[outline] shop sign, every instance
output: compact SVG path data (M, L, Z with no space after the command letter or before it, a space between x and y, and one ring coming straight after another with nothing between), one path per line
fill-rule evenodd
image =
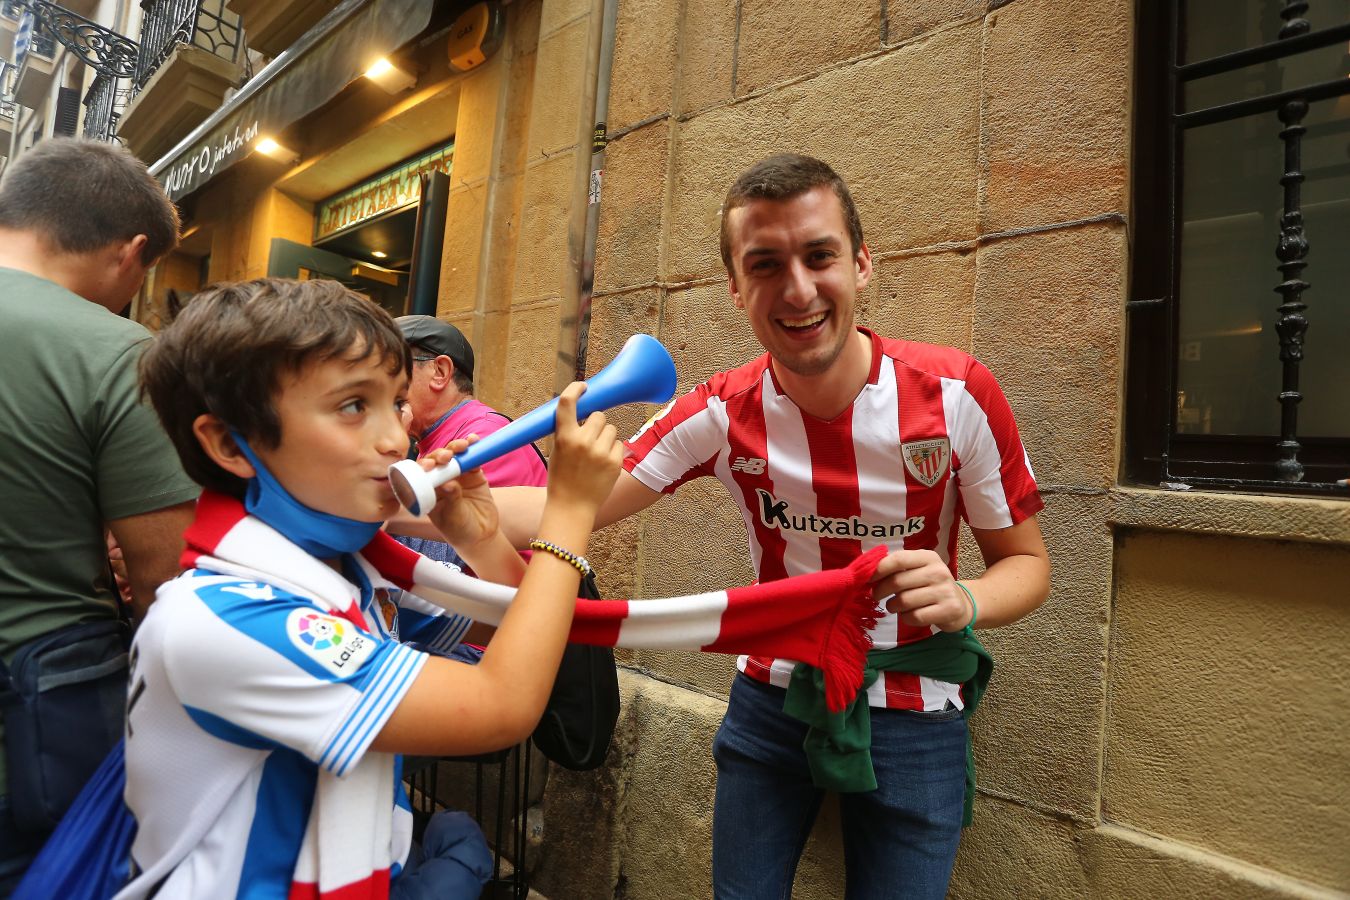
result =
M252 149L252 143L259 133L259 125L256 118L249 126L236 126L233 132L222 136L217 142L203 147L192 156L174 165L165 176L165 189L172 198L185 195L210 178L218 170L231 165Z
M420 176L435 172L451 173L454 147L453 143L417 157L321 203L316 216L315 241L320 240L385 213L417 203L420 196Z

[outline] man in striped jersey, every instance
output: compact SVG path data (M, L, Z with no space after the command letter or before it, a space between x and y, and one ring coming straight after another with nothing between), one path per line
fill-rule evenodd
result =
M767 352L754 362L714 376L668 407L631 440L624 470L596 520L599 526L638 512L696 476L717 476L741 510L760 581L840 567L879 544L891 550L876 573L875 596L887 611L872 632L880 673L857 706L870 707L870 755L865 730L859 746L876 779L835 777L840 769L802 745L814 741L805 723L783 711L796 662L743 656L713 751L718 770L714 820L713 879L717 898L780 898L789 895L796 864L820 804L823 784L839 789L849 898L942 897L950 877L966 802L967 710L977 694L920 654L967 630L1011 624L1038 607L1049 591L1049 560L1034 516L1043 506L1009 406L990 371L968 355L951 348L881 337L855 325L854 304L874 270L846 184L824 163L805 156L783 155L762 160L739 177L724 202L721 241L730 294ZM958 528L966 520L987 563L983 575L957 583ZM531 520L503 508L504 519L521 528ZM845 771L859 756L840 753Z

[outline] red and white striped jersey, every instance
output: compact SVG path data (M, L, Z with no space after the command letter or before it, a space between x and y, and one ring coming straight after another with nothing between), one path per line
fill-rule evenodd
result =
M872 341L872 366L867 383L850 407L830 422L805 414L780 390L766 354L744 366L718 374L668 406L629 441L625 469L650 489L669 493L693 478L711 474L724 483L743 515L757 577L766 582L822 569L839 569L873 546L935 550L956 576L959 518L980 529L1011 528L1043 507L1010 407L991 373L975 359L956 349L909 341L883 339L861 328ZM870 706L930 710L961 702L958 686L904 673L887 672L868 689ZM917 641L934 634L933 628L908 626L889 614L871 632L877 650ZM737 667L755 679L786 687L795 661L741 656Z

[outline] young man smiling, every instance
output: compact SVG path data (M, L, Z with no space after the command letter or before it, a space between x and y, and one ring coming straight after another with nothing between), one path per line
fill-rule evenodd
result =
M1042 504L1009 407L989 370L961 350L876 336L854 324L855 301L874 273L856 209L843 180L826 163L798 154L763 159L738 177L723 205L721 248L730 294L767 353L744 366L715 375L675 402L630 441L624 469L596 519L599 526L638 512L697 476L721 479L745 519L751 555L761 582L845 565L879 544L890 550L875 574L874 597L885 610L874 629L867 682L849 716L830 721L811 704L813 671L791 660L743 656L713 749L718 772L713 835L713 890L719 900L785 897L826 788L839 791L848 898L940 898L945 894L974 783L966 778L968 735L965 720L987 682L991 662L970 631L1012 623L1035 609L1049 593L1049 563L1035 517ZM987 565L981 577L957 582L956 549L961 519L969 525ZM541 497L517 492L499 498L520 542Z

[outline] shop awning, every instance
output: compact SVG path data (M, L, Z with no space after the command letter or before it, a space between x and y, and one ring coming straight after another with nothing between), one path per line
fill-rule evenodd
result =
M236 96L214 113L165 156L150 166L150 173L160 180L171 199L177 201L197 190L250 153L253 139L262 134L274 134L331 100L369 67L372 61L397 49L424 31L431 21L435 0L344 0L293 45L252 78Z

